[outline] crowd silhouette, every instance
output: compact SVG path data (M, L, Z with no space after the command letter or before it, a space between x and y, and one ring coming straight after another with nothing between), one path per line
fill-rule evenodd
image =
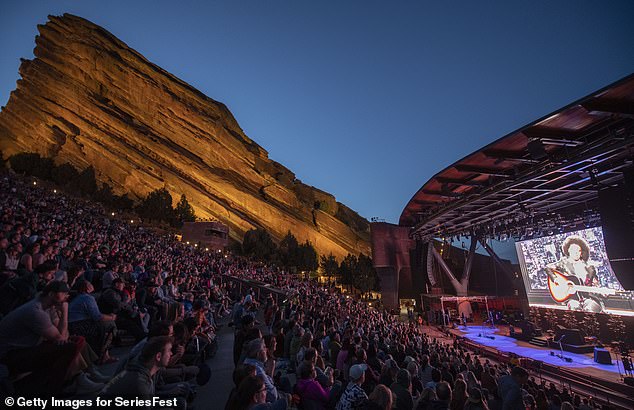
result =
M73 196L27 178L5 172L0 179L0 377L3 394L121 397L139 400L155 397L177 399L172 407L184 409L191 405L199 388L215 381L207 362L215 353L219 343L231 343L216 336L221 325L234 326L233 387L224 406L228 409L470 409L597 409L594 400L537 380L520 367L487 360L453 341L433 336L426 327L312 281L301 279L274 266L222 253L208 252L177 241L174 237L116 217L97 203ZM277 291L281 298L239 284L238 280L258 281ZM126 356L114 357L113 345L130 347ZM197 403L196 407L219 408L224 398L215 403ZM104 374L104 365L117 362L114 374Z

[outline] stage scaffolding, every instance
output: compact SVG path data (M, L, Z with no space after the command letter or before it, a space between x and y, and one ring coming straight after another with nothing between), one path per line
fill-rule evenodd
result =
M493 324L491 318L491 313L490 315L488 300L496 297L482 296L440 296L441 305L441 309L443 313L443 324L447 327L446 319L447 315L444 308L444 302L456 302L459 307L460 303L475 301L480 303L484 302L485 304L487 315L488 320Z

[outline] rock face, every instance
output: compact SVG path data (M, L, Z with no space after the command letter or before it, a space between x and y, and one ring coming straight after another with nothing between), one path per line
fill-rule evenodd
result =
M332 195L302 183L284 166L269 159L266 151L246 135L225 105L212 99L149 61L104 29L82 18L66 14L61 17L50 16L47 23L38 27L40 35L36 37L35 59L22 61L20 68L21 77L7 104L0 113L0 147L5 157L22 152L34 152L53 158L57 164L69 162L79 169L94 166L98 180L111 186L116 193L142 197L152 190L165 187L176 200L184 193L200 218L217 218L230 227L231 236L239 240L248 229L261 226L279 240L290 230L301 241L310 240L321 254L332 253L340 258L349 253L369 253L369 224L365 219L335 200Z

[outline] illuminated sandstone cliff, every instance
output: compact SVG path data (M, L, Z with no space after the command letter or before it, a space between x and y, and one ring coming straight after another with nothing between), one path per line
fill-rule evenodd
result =
M299 181L291 171L269 158L265 150L246 136L226 106L212 99L149 61L104 29L84 19L67 14L61 17L50 17L46 24L38 27L40 34L36 39L35 59L23 61L20 67L20 79L7 104L0 113L0 147L5 157L20 152L37 152L44 156L53 157L58 164L68 162L81 169L93 164L99 181L109 184L117 194L128 193L140 198L155 189L166 187L177 200L184 193L201 218L216 218L228 225L234 238L241 239L245 231L256 226L262 227L280 240L290 229L300 241L310 240L321 254L332 253L340 258L348 253L369 253L369 223L350 209L337 202L333 196Z

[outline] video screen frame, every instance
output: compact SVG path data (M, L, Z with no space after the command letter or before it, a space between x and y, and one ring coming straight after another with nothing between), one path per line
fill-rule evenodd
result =
M592 227L579 230L560 233L516 242L515 244L523 280L528 298L529 306L629 316L634 316L634 292L625 291L611 268L606 250L602 227Z

